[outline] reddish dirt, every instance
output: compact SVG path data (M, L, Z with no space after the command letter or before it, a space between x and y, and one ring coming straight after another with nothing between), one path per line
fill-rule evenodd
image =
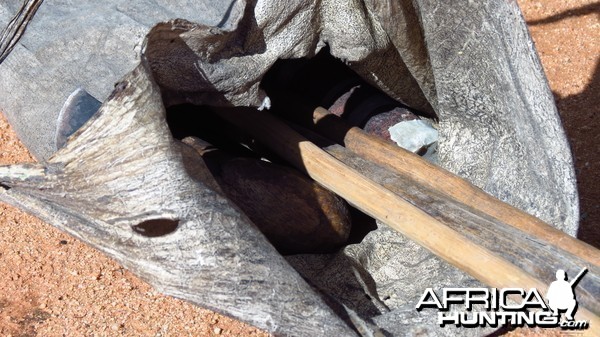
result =
M600 113L600 1L522 1L520 3L526 18L556 101L574 156L580 201L581 217L580 227L577 237L600 248L600 159L600 121L598 117Z
M41 336L268 336L268 334L245 324L179 300L162 295L102 254L39 220L16 209L0 203L0 306L0 336L26 337ZM0 115L0 165L34 161L18 140L4 118Z
M0 204L0 310L0 336L7 336L225 336L269 336L260 330L215 313L157 293L149 286L100 253L37 219L4 204ZM520 0L519 4L523 10L553 91L574 153L581 204L582 219L579 237L600 247L600 207L600 188L599 135L600 119L593 117L600 114L600 19L600 3L592 1L545 0L533 1ZM34 161L17 139L4 118L0 116L0 165ZM510 332L510 336L559 335L559 331L521 330Z

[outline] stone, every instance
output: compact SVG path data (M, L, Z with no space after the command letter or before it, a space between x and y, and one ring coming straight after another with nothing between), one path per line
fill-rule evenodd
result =
M438 141L438 131L432 127L431 123L422 119L418 119L416 120L404 121L391 126L388 130L390 134L390 138L399 146L411 152L424 154L430 146Z
M195 137L183 138L183 143L192 146L196 152L196 158L186 157L188 163L195 161L193 172L193 176L228 198L239 207L282 254L319 253L333 252L340 248L348 239L351 227L351 220L348 206L344 200L294 169L256 158L242 157L234 157Z

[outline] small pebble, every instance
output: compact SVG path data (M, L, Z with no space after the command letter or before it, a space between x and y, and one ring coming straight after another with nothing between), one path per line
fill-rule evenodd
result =
M214 333L217 334L221 334L222 330L220 327L215 327L213 330Z

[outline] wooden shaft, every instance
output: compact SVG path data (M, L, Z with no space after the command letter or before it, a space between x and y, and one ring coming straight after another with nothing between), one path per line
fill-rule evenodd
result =
M443 259L491 287L503 288L510 287L534 288L546 293L547 285L520 268L469 240L461 234L443 224L389 190L369 179L337 160L278 120L264 112L250 110L238 111L219 111L220 116L247 131L274 151L315 180L347 200L361 210L405 235ZM600 318L585 308L580 308L576 315L581 319L589 320L594 333L600 333Z
M363 158L351 151L326 139L304 128L291 124L290 126L338 160L359 172L364 176L389 190L468 239L522 269L530 272L533 276L547 284L555 280L556 270L565 269L573 282L582 275L581 271L575 278L571 277L589 263L557 246L552 245L504 223L497 219L459 202L447 195L431 189L418 183L413 180ZM600 303L597 295L600 291L600 268L590 265L590 272L577 286L577 298L580 305L585 307L595 314L600 316Z
M29 0L24 2L19 10L11 20L7 26L7 27L0 31L0 64L9 55L23 34L29 23L33 18L36 12L44 0Z
M467 206L444 194L432 190L372 162L358 156L348 149L336 144L336 145L324 147L325 151L349 167L354 169L369 179L389 190L450 228L461 234L468 240L490 251L497 256L530 273L535 277L548 285L555 280L556 270L561 269L566 270L574 281L583 274L572 277L581 267L590 264L578 257L565 251L559 247L542 243L536 238L475 209ZM600 268L590 265L590 271L577 286L577 297L579 305L585 307L595 314L600 316L600 303L597 295L600 291Z
M479 210L529 234L562 248L567 251L596 266L600 266L600 251L590 245L568 235L533 216L494 197L465 180L446 170L424 160L419 156L403 149L391 143L370 135L359 128L349 126L340 118L330 113L325 109L320 107L314 110L313 115L312 128L349 149L364 158L388 168L434 190L444 193L464 204Z

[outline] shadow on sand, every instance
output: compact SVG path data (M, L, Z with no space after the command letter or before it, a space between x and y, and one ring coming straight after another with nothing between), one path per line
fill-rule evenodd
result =
M596 60L594 75L583 91L577 94L562 97L557 93L553 91L557 105L572 151L574 159L580 200L580 212L581 220L577 237L582 240L600 249L600 120L597 116L600 116L600 55ZM595 13L600 20L600 2L587 5L573 9L543 19L526 22L531 26L549 24L577 16L583 16Z

